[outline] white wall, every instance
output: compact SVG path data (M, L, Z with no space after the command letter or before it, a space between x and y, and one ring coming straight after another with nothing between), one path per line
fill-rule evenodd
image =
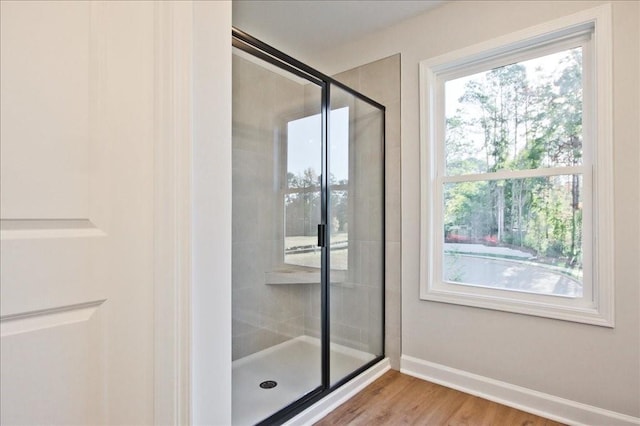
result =
M231 424L231 192L231 169L232 165L231 124L232 99L231 70L231 1L215 2L195 1L194 5L193 60L193 219L192 355L192 424L225 425Z
M640 218L638 126L639 112L638 101L640 2L613 2L614 118L614 134L615 252L616 327L612 329L542 318L419 300L419 216L420 194L419 171L419 95L418 62L422 60L604 3L587 1L545 2L462 1L445 4L431 12L320 55L300 59L328 73L333 73L400 52L402 59L402 351L406 355L630 416L640 417L640 321L639 262Z

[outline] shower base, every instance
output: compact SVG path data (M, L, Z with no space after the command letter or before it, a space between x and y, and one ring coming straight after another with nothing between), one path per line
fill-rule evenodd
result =
M300 336L283 343L234 361L232 371L233 426L253 425L293 402L320 385L321 375L320 343L319 339L307 336ZM332 382L347 375L368 362L374 359L374 355L335 344L331 344L331 374ZM265 388L261 387L261 382Z

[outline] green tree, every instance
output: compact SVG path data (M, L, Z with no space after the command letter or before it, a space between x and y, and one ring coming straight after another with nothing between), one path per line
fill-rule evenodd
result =
M548 67L536 69L534 78L527 75L531 68L523 63L509 65L478 74L469 78L459 99L460 106L454 115L447 117L445 158L447 174L456 175L547 167L574 166L582 162L582 65L581 50L577 48L564 53L553 70ZM541 255L565 259L571 265L580 264L582 219L580 197L580 175L469 182L445 185L445 229L449 230L467 226L474 236L495 235L499 243L515 244L537 252Z

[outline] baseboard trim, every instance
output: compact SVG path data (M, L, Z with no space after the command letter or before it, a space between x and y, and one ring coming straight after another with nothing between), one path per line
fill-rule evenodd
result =
M390 369L390 363L388 358L384 359L331 393L315 404L285 423L285 426L294 426L311 425L323 418L374 381Z
M421 379L448 387L543 417L571 425L613 425L627 426L640 425L640 418L619 413L562 398L464 371L409 356L403 355L401 359L401 372Z

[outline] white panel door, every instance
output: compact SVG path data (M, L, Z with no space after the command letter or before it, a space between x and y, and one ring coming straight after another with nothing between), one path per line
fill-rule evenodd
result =
M0 355L0 421L3 425L26 424L153 424L153 146L154 124L154 4L150 2L18 2L0 1L1 108L0 179L1 250Z

